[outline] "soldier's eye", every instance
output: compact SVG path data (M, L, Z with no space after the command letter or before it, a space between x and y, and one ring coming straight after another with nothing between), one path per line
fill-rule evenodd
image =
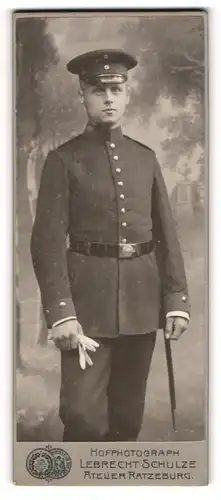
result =
M99 95L103 93L103 89L102 89L98 87L94 87L92 91L93 94L99 94Z
M123 90L118 86L114 86L110 89L113 91L111 92L116 94L121 92Z

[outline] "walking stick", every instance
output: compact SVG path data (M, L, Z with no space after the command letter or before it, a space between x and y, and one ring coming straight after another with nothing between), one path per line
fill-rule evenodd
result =
M169 387L170 401L171 407L172 421L174 433L176 430L175 413L176 407L176 403L175 384L174 373L173 368L172 355L170 339L167 339L164 334L165 347L166 357L168 376Z

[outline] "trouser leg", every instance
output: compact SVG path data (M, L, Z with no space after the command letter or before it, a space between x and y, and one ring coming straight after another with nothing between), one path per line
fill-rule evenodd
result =
M107 388L110 376L112 343L109 341L102 342L98 339L100 346L95 353L90 353L93 363L93 367L87 367L84 371L80 368L77 350L61 352L61 379L60 402L60 417L64 425L64 429L63 440L73 442L79 441L83 442L98 441L103 441L108 429L108 411Z
M141 427L145 401L146 385L156 339L156 332L152 332L144 335L130 336L123 336L118 338L114 345L112 353L111 372L110 380L108 388L109 412L109 432L106 437L106 441L133 441L137 439Z

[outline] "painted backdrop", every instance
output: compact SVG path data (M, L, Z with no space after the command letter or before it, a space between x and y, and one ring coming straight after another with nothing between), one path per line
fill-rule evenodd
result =
M184 254L192 305L192 318L188 333L173 347L178 399L178 431L176 439L202 439L204 435L205 354L206 350L204 307L205 257L205 218L204 119L205 39L203 18L198 16L160 16L144 17L111 17L21 18L16 21L16 159L17 245L17 341L18 383L17 398L18 440L60 440L61 430L57 415L59 380L59 353L45 341L47 334L41 312L39 294L31 263L29 245L42 166L48 151L82 130L85 124L86 115L78 97L78 80L64 69L69 59L85 51L100 48L122 48L135 54L140 64L131 73L132 98L124 122L125 132L155 149L167 184ZM148 386L147 405L141 439L148 440L163 440L172 439L165 363L162 338L159 334Z

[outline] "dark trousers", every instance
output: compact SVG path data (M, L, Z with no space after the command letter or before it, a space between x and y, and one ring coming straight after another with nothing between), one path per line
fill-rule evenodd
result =
M127 336L121 336L115 339L95 339L101 344L95 353L90 354L94 365L83 370L79 367L78 350L62 352L61 357L60 417L64 425L63 440L72 442L113 441L135 441L138 436L142 422L145 400L146 384L156 339L156 331L145 335Z

